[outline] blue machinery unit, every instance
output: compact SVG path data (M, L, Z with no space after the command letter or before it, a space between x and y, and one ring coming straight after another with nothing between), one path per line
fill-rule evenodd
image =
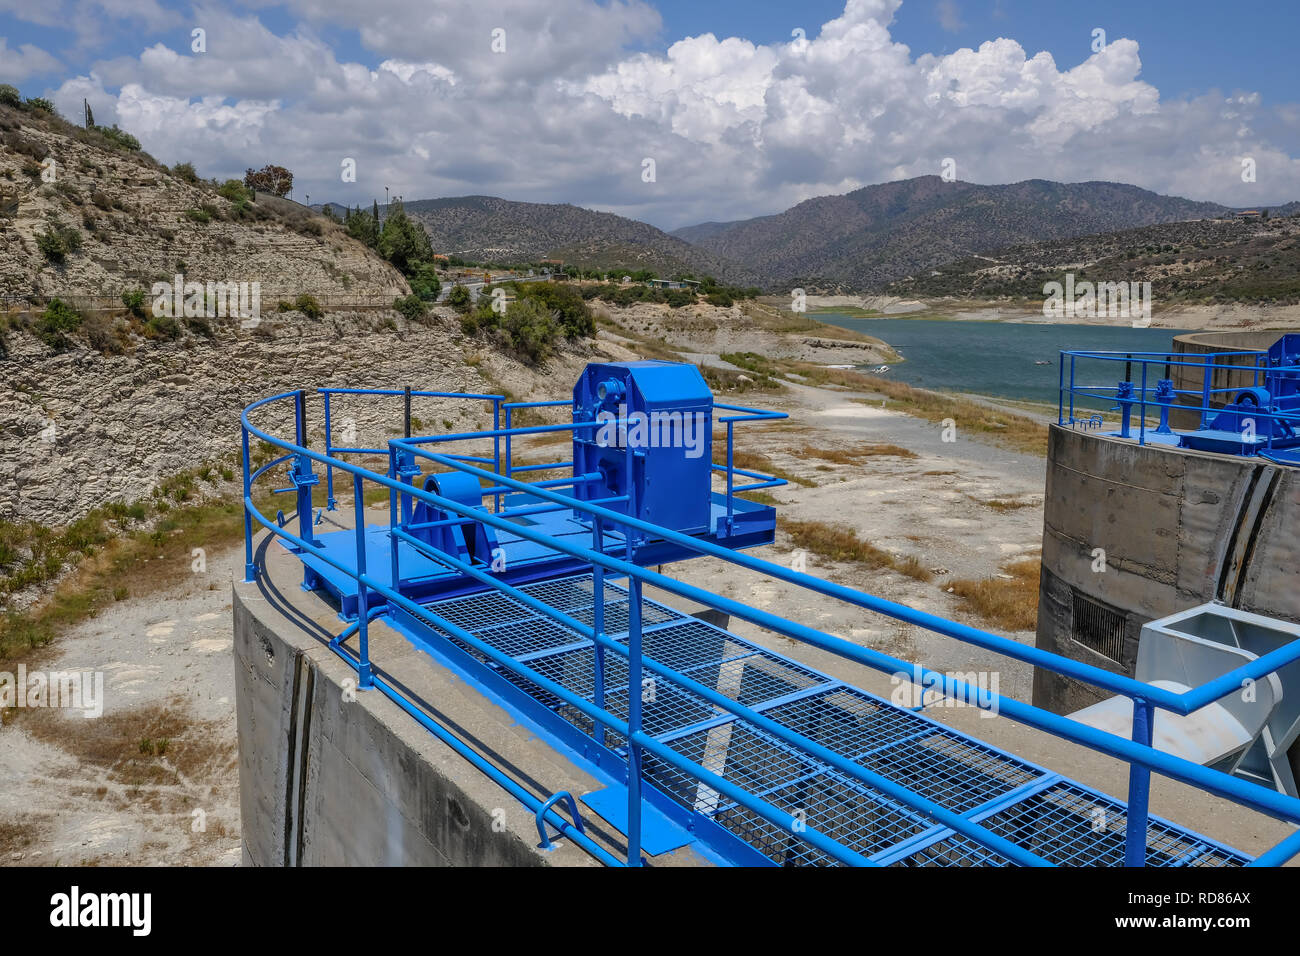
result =
M1060 360L1058 424L1100 427L1102 417L1091 412L1098 402L1105 403L1120 414L1120 428L1111 435L1149 443L1247 456L1256 455L1277 463L1300 464L1300 334L1283 334L1266 350L1241 350L1201 355L1141 352L1062 351ZM1170 412L1190 413L1200 418L1197 428L1180 430L1170 427ZM1086 384L1079 381L1080 374L1097 370L1116 384ZM1194 389L1176 389L1173 369L1201 383ZM1159 419L1153 428L1148 421L1151 415ZM1121 363L1124 377L1115 380Z
M512 415L537 403L507 403L499 396L382 390L322 389L326 438L321 451L308 446L307 394L292 391L250 404L243 420L247 579L256 579L252 527L265 527L303 560L305 585L332 597L349 623L329 645L358 672L359 687L380 691L536 814L543 847L555 831L609 865L633 864L689 843L718 863L778 865L1274 865L1300 852L1299 832L1256 859L1148 814L1150 773L1164 775L1291 823L1300 822L1300 800L1151 747L1155 713L1189 715L1300 658L1300 640L1278 647L1195 685L1172 689L1135 680L767 562L736 550L773 540L774 509L736 497L784 482L734 467L733 425L785 416L713 402L695 368L667 362L591 364L575 386L570 424L512 427ZM1127 738L1056 715L665 576L650 566L702 555L1091 684L1131 701ZM377 617L523 715L540 735L582 757L585 769L608 785L580 800L627 837L627 853L617 858L586 834L575 799L564 792L543 800L407 697L370 659L368 625ZM768 650L725 630L642 596L646 584L796 640L1126 761L1130 774L1127 804ZM406 436L380 448L339 447L330 441L330 399L339 394L407 396ZM478 432L411 437L410 395L491 403L494 428ZM331 509L335 475L351 476L355 529L315 535L311 493L323 470ZM298 501L296 524L264 517L252 500L256 481L286 463ZM572 461L515 464L512 441L553 431L571 435ZM291 442L251 423L261 409L292 405L296 432ZM365 525L365 489L388 489L389 524ZM449 453L447 442L492 442L492 456ZM250 442L256 439L283 453L250 470ZM714 463L713 428L726 427L726 464ZM521 472L562 471L562 478L526 482L514 477ZM385 455L386 471L365 469L356 455Z

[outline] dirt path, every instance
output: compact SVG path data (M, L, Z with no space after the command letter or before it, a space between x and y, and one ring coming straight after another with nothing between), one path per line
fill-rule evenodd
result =
M242 548L207 557L205 570L175 588L143 598L125 600L63 635L46 658L27 664L27 670L93 672L103 675L103 715L88 719L81 711L43 708L10 711L9 724L0 729L0 774L7 784L0 792L0 863L11 865L237 865L240 861L238 786L229 581L243 560Z

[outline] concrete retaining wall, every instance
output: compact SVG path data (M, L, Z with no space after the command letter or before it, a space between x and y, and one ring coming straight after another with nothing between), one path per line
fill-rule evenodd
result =
M1300 620L1300 590L1295 584L1300 561L1300 543L1293 531L1300 519L1300 472L1256 460L1135 444L1052 425L1049 440L1037 647L1132 676L1142 624L1214 598L1239 608L1294 621ZM1116 661L1078 642L1074 609L1083 599L1123 617L1122 649ZM1039 669L1035 674L1033 703L1057 712L1069 712L1110 695ZM1096 571L1098 547L1105 551L1105 572Z
M263 866L326 865L438 865L509 866L590 862L588 856L566 846L547 854L536 849L537 841L516 801L425 730L378 691L344 694L355 673L317 640L299 620L285 614L253 586L237 583L234 589L234 642L244 863ZM500 807L512 807L512 825L502 828Z

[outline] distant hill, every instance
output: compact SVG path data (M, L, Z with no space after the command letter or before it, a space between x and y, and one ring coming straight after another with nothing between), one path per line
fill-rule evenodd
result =
M767 288L800 285L816 291L879 291L889 282L947 262L1030 239L1045 240L1108 232L1145 225L1225 215L1227 206L1159 195L1133 186L1106 182L1064 184L1042 180L987 186L928 176L866 187L846 194L809 199L779 214L730 223L706 223L677 230L674 234L720 257L741 263L758 273Z
M184 176L112 137L77 127L46 113L0 105L0 297L84 296L117 299L125 290L148 289L154 281L170 281L177 272L196 282L259 281L264 302L300 294L390 297L410 290L399 273L336 225L295 202L259 194L255 202L234 203L188 170ZM40 246L56 234L67 253L48 255ZM54 181L45 181L40 163L53 158Z
M1217 302L1300 303L1300 204L1293 203L1271 211L1268 221L1218 219L1163 224L1091 236L1020 244L954 261L889 284L890 294L919 298L949 297L983 299L1041 298L1044 284L1072 271L1077 281L1151 281L1153 296L1162 303L1212 303Z
M665 277L678 273L707 274L734 284L754 284L758 276L751 270L637 220L571 205L518 202L487 196L468 196L403 202L406 213L424 225L436 252L457 255L470 261L509 264L552 258L583 268L647 268ZM332 204L336 212L344 212L342 207Z

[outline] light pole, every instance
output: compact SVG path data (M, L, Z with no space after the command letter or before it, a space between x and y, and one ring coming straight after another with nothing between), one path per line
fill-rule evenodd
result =
M383 219L387 219L386 218L388 214L389 200L389 188L386 184L385 188L386 200L384 214Z

